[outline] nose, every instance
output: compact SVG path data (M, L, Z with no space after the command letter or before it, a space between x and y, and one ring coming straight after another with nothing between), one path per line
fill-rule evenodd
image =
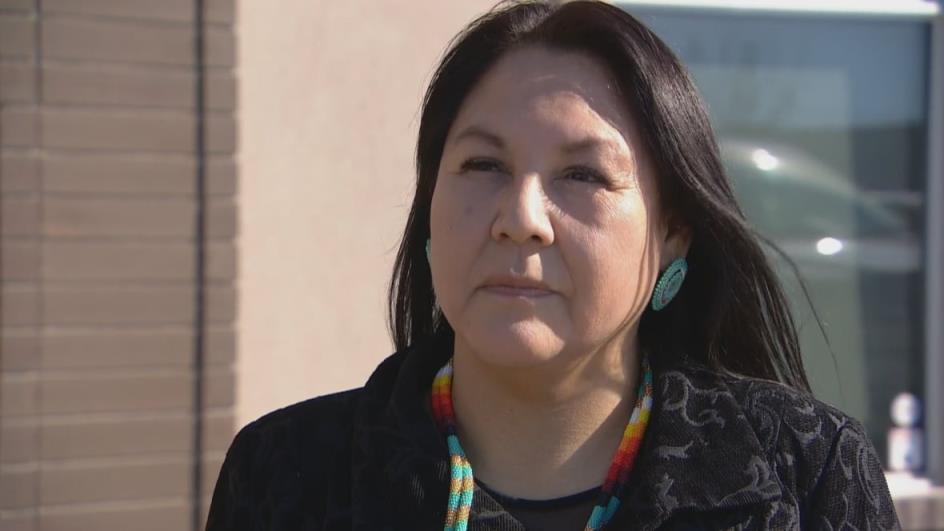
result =
M536 173L517 177L510 182L502 195L499 210L492 226L492 237L498 241L508 239L520 245L530 242L536 243L540 246L548 246L554 242L554 232L548 212L549 203L539 176Z

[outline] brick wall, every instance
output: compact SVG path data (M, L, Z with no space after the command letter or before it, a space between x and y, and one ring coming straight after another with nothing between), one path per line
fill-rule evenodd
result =
M191 530L194 409L193 397L196 301L196 134L193 0L0 0L0 303L0 530ZM234 0L207 0L206 11L206 258L205 396L203 466L203 495L208 495L232 432L236 251L235 81Z

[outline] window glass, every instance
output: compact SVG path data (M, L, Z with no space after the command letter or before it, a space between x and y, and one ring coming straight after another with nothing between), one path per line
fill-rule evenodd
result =
M895 395L906 390L923 397L923 253L928 25L921 21L865 19L641 9L630 9L672 46L691 71L709 107L727 169L748 218L757 231L779 245L797 265L826 329L827 344L790 268L772 253L792 302L800 330L805 362L817 396L862 420L884 460L890 403Z

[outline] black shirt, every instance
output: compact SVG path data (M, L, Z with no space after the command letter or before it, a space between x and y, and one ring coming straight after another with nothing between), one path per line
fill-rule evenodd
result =
M533 500L506 496L495 491L480 481L476 480L479 487L486 492L529 531L572 531L584 529L594 507L599 500L601 488L597 487L578 493L558 498L542 500Z
M859 422L801 392L776 383L724 374L690 361L652 357L654 402L651 417L621 506L606 529L716 530L721 529L898 529L898 523L878 459ZM340 530L442 530L444 522L449 479L449 457L445 442L427 408L432 379L451 354L451 344L442 340L420 344L390 357L380 365L363 388L309 400L269 414L242 429L228 451L213 495L207 526L208 531L241 530L317 531ZM470 516L469 531L526 531L523 514L476 486Z

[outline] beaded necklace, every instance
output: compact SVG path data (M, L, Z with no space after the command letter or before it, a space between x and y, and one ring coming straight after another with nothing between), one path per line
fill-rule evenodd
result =
M445 436L450 454L451 476L450 487L444 531L466 531L473 497L474 483L471 466L458 440L452 397L453 362L451 358L439 371L433 381L431 396L432 411L438 425ZM598 500L585 527L585 531L597 531L610 521L618 508L631 471L648 421L652 405L652 372L647 360L644 356L641 364L643 375L634 409L610 466Z

